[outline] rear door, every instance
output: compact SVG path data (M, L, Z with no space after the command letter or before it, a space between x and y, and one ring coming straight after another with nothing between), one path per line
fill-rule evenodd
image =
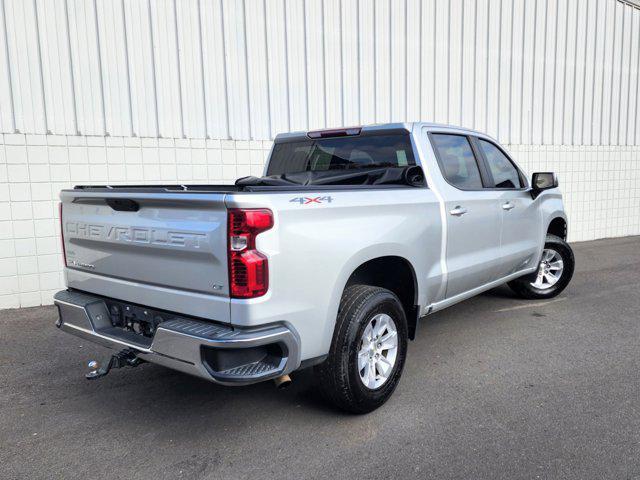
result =
M477 149L486 165L491 184L489 188L498 193L502 219L500 264L497 273L500 278L530 267L537 263L538 257L543 240L541 236L542 228L542 217L527 187L526 178L502 148L488 139L475 138Z
M227 216L223 193L161 193L85 192L81 190L62 191L62 226L67 263L66 275L69 287L147 306L223 321L229 321L227 249L226 226Z
M486 284L496 278L496 265L500 251L501 212L498 203L500 193L485 189L487 175L482 171L469 137L461 134L441 133L433 133L429 134L444 181L440 188L444 199L447 222L446 256L447 276L446 298L450 298Z

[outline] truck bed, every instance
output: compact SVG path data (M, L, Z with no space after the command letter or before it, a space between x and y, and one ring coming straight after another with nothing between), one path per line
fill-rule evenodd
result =
M215 184L199 185L166 184L168 185L78 185L74 186L73 190L80 190L88 192L107 192L111 191L125 193L138 193L142 192L147 193L230 193L243 191L243 187L239 187L234 185L225 184L213 185Z
M336 190L382 188L415 187L424 185L424 173L419 166L397 167L383 166L375 168L357 168L340 170L318 171L306 171L261 177L244 177L237 180L234 185L224 184L211 184L189 185L178 184L162 185L81 185L73 188L79 190L90 192L102 192L111 191L137 193L141 192L150 193L227 193L283 191Z

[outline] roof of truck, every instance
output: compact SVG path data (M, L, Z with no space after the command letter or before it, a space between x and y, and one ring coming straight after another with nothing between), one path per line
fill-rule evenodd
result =
M331 128L307 131L298 131L276 134L275 141L280 142L286 142L294 140L309 139L309 134L325 132L329 133L334 132L341 132L349 130L358 130L360 135L387 133L410 132L417 127L426 127L435 130L446 130L486 137L491 138L490 136L482 132L458 126L426 122L399 122L395 123L391 123L373 124L349 127Z

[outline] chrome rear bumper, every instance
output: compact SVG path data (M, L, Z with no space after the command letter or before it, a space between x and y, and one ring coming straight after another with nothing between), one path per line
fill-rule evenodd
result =
M237 385L254 383L287 374L298 368L300 364L299 338L293 330L282 324L250 329L241 329L219 324L182 317L176 315L170 316L157 327L152 339L112 326L110 315L104 300L100 297L75 291L63 290L54 295L54 302L60 312L56 325L62 330L115 350L130 348L143 360L161 365L222 384Z

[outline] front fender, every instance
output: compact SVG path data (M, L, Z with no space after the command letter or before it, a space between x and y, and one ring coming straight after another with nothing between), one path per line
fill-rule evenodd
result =
M545 236L552 221L557 218L562 218L565 222L567 226L567 234L569 224L567 215L564 207L562 195L558 189L552 189L541 193L537 200L540 202L540 209L542 217L542 224L544 229L543 233Z

